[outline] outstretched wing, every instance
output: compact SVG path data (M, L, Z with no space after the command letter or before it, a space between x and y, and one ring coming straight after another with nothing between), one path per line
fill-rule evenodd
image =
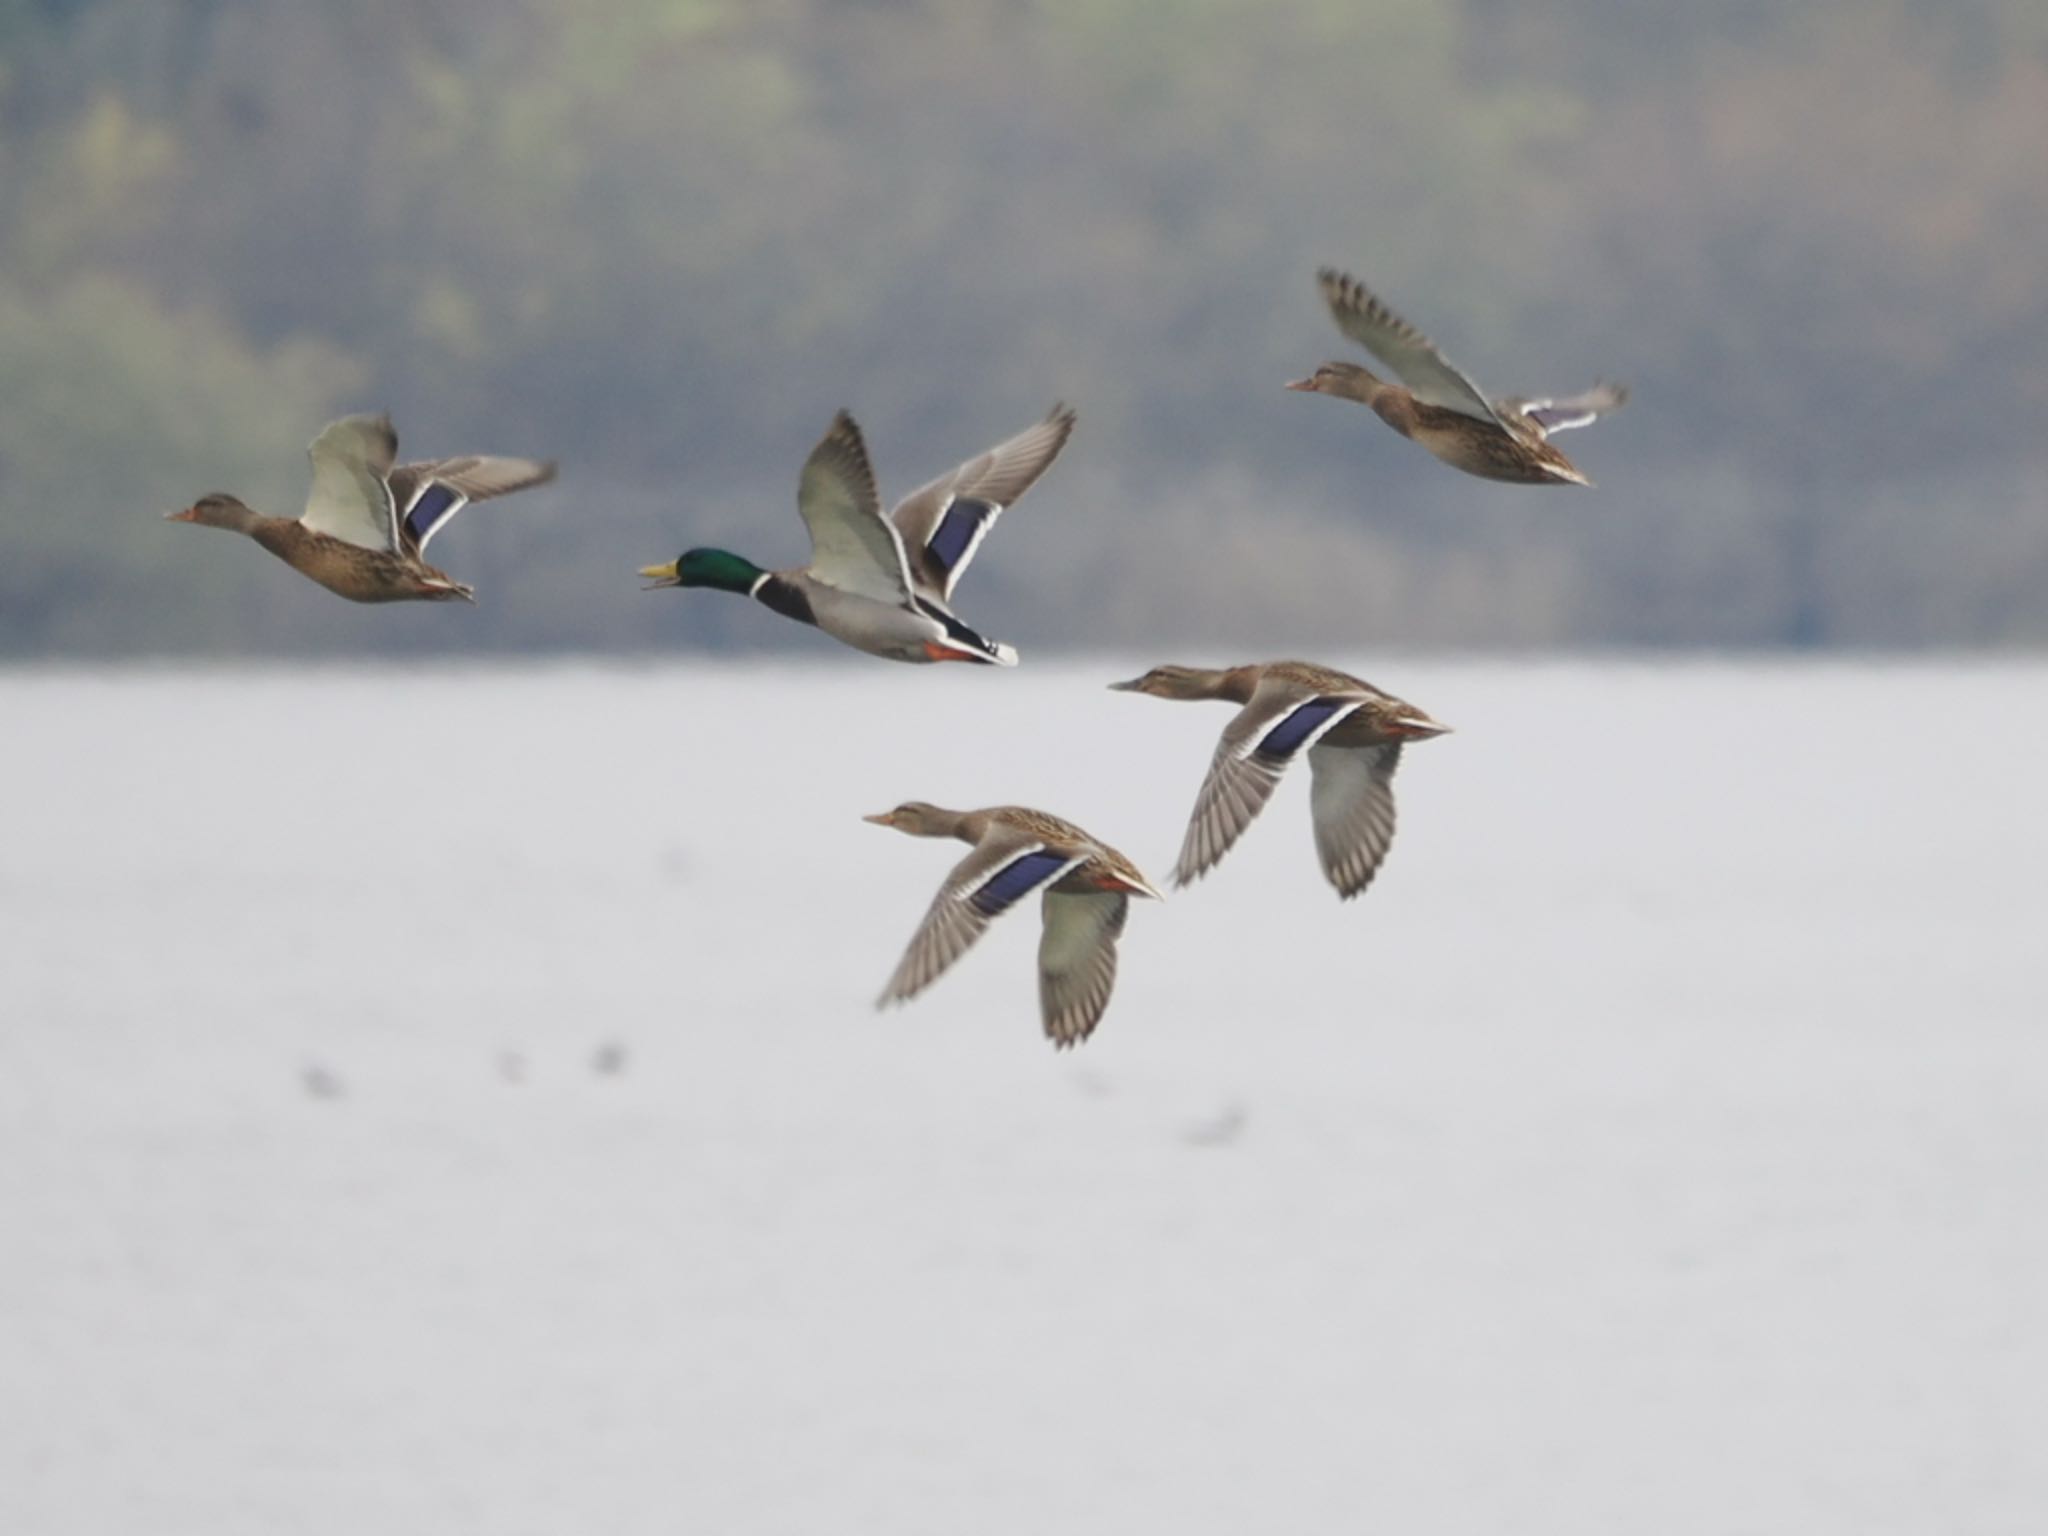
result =
M1061 403L1040 423L969 460L902 499L889 516L901 535L914 581L921 588L949 602L952 590L997 518L1041 476L1063 448L1075 424L1076 412Z
M395 458L397 437L387 414L347 416L327 425L308 446L313 478L301 524L310 530L365 549L387 552L399 548L394 502L386 480Z
M1088 850L1048 845L1044 840L1011 828L997 827L949 873L876 1005L913 998L953 964L980 937L990 923L1028 895L1047 886L1088 859Z
M1173 877L1176 884L1186 886L1215 866L1262 809L1290 764L1305 750L1365 703L1365 695L1323 693L1288 682L1267 680L1225 728L1196 801Z
M1468 376L1449 362L1423 334L1396 315L1362 285L1347 274L1326 267L1317 275L1322 293L1340 331L1384 362L1418 401L1505 426L1498 412Z
M882 515L874 478L859 428L850 415L842 410L804 464L799 487L799 509L809 529L812 547L809 575L832 587L892 605L909 606L913 595L902 544L893 524Z
M1536 426L1543 435L1589 425L1602 415L1617 409L1626 402L1629 393L1625 387L1600 384L1578 395L1561 398L1513 398L1499 402L1503 414L1518 415Z
M400 538L413 554L421 554L432 537L467 505L551 482L557 473L554 462L510 457L474 455L398 466L388 475L388 484L397 512Z
M1044 1031L1059 1049L1069 1048L1090 1036L1110 1000L1117 971L1116 943L1126 921L1130 898L1121 892L1077 893L1047 890L1042 901L1043 931L1039 952L1039 988Z
M1388 852L1395 833L1396 815L1391 783L1401 756L1401 742L1357 748L1317 744L1308 750L1312 781L1311 808L1317 852L1327 879L1347 901L1367 889Z

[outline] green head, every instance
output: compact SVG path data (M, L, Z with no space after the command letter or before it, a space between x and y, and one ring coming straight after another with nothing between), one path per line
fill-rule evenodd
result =
M767 572L742 557L722 549L700 548L689 549L671 564L640 568L639 574L650 579L651 585L643 590L670 587L708 587L747 595Z

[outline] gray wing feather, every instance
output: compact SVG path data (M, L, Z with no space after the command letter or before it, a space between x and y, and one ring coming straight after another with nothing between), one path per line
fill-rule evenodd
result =
M1047 890L1042 901L1043 931L1039 952L1039 988L1044 1032L1060 1049L1071 1047L1090 1036L1110 1000L1117 971L1116 943L1126 921L1130 900L1123 892L1077 893Z
M1626 387L1601 384L1578 395L1560 398L1517 398L1500 402L1502 412L1520 416L1537 427L1543 435L1590 425L1602 415L1620 408L1629 397Z
M1456 411L1497 425L1509 425L1469 376L1450 363L1426 336L1388 309L1385 304L1349 275L1325 268L1317 279L1336 324L1342 333L1381 360L1420 402Z
M1311 811L1318 856L1327 879L1346 900L1361 894L1370 884L1388 852L1395 833L1396 812L1391 783L1402 753L1399 741L1359 749L1317 743L1308 750L1312 781Z
M504 456L470 455L435 461L423 461L397 466L388 477L395 498L401 505L410 499L420 483L431 480L448 484L471 502L489 499L549 483L557 476L556 462Z
M310 530L365 549L388 552L399 547L393 499L386 480L395 458L397 438L388 415L353 415L328 424L307 447L312 467L311 487L301 523Z
M913 576L918 585L947 601L981 541L997 518L1035 483L1062 450L1075 425L1076 412L1060 403L1042 421L951 470L906 496L889 515L901 535ZM926 550L946 510L957 497L990 503L994 509L949 569Z
M877 1002L877 1007L914 997L953 965L985 932L992 918L973 904L971 897L1001 865L1022 855L1047 846L1043 840L1017 830L998 826L948 874ZM1051 868L1039 885L1048 884L1084 861L1087 854L1077 850L1065 865Z
M800 478L799 509L809 530L812 545L811 576L830 586L886 603L909 607L913 595L903 547L894 527L881 513L875 481L859 428L848 413L841 411L806 461Z
M1225 727L1194 807L1173 877L1176 885L1187 886L1216 865L1261 811L1299 749L1284 758L1269 757L1254 750L1266 733L1297 707L1316 698L1332 696L1297 683L1269 679L1261 682L1251 699ZM1322 723L1316 735L1325 733L1366 700L1362 694Z
M461 507L552 482L556 475L555 461L538 461L507 456L469 455L434 461L423 461L397 466L388 475L388 484L395 505L401 515L423 486L434 481L449 486L462 497ZM440 520L414 548L421 552L452 515ZM409 535L401 520L400 537Z

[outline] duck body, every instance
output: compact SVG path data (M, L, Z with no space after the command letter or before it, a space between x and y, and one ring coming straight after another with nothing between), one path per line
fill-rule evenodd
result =
M1510 426L1504 431L1491 428L1458 411L1417 401L1408 391L1384 388L1370 406L1383 421L1443 462L1476 477L1509 483L1551 485L1563 484L1590 485L1590 480L1561 452L1542 438Z
M307 449L314 473L305 513L297 520L258 513L230 493L210 493L167 519L242 533L313 581L344 598L361 603L474 600L474 590L424 560L426 545L466 504L548 482L555 474L553 462L475 455L403 465L395 464L397 437L388 416L357 415L330 422Z
M914 663L961 660L1013 666L1016 653L1006 645L983 638L929 596L914 593L910 605L883 601L824 581L805 568L765 570L726 550L698 549L687 552L671 566L646 568L642 574L657 578L655 586L704 586L748 596L784 618L817 627L849 647L886 659Z
M832 587L802 572L782 573L787 585L779 600L804 602L810 609L813 624L852 647L889 660L922 664L949 661L966 661L1003 666L1015 666L1018 653L1009 645L983 637L926 594L914 592L910 607L888 605Z
M432 565L388 551L374 551L307 529L298 520L252 513L253 525L245 530L251 539L318 584L344 598L359 603L380 603L411 600L440 601L458 600L475 601L473 588L457 581ZM205 521L197 517L179 520Z
M1173 878L1177 885L1188 885L1217 865L1263 808L1290 765L1305 757L1311 766L1311 813L1317 851L1326 878L1345 900L1368 888L1391 846L1396 823L1392 784L1404 743L1441 734L1449 729L1420 710L1354 676L1316 663L1290 660L1217 669L1164 665L1111 688L1179 700L1221 700L1241 706L1222 734L1190 818Z
M1127 857L1073 823L1034 808L1010 805L960 812L915 800L865 819L915 836L958 839L973 849L946 878L877 1004L908 1001L932 983L978 939L990 923L1034 893L1040 894L1043 929L1039 954L1039 992L1043 1030L1057 1048L1069 1048L1090 1036L1108 1005L1117 969L1116 943L1125 925L1131 895L1159 899L1161 895Z
M952 591L993 523L1048 467L1073 429L1075 414L1061 405L1040 423L919 488L885 517L863 439L854 419L843 410L805 462L797 499L813 545L810 565L769 571L730 551L701 547L686 551L673 562L641 569L654 588L704 586L748 596L786 618L814 626L854 649L894 661L919 664L954 660L1009 667L1018 660L1014 648L982 636L951 609Z
M1591 480L1548 440L1551 433L1589 424L1627 401L1625 388L1600 385L1570 398L1488 398L1424 336L1347 274L1325 268L1317 279L1338 329L1386 364L1402 382L1390 384L1356 363L1328 361L1307 378L1288 383L1292 390L1320 393L1366 405L1388 425L1447 464L1478 477L1511 483L1590 486Z

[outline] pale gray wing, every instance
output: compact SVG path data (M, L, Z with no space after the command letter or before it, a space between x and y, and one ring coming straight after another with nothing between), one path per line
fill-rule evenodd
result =
M876 1005L912 998L951 966L985 931L989 923L1034 891L1039 890L1087 860L1088 850L1049 846L1044 840L1016 829L998 826L949 873Z
M1307 748L1365 703L1366 695L1322 693L1293 682L1266 680L1224 729L1208 774L1200 788L1173 877L1176 885L1187 886L1217 864L1261 811L1289 765Z
M474 455L397 466L387 478L398 516L400 536L415 553L423 552L430 539L467 505L552 482L557 470L553 461L536 461L515 457Z
M910 606L912 590L901 541L894 527L881 513L876 484L859 429L850 415L842 410L804 465L799 487L799 509L809 529L812 547L809 575L831 587L893 605Z
M1560 398L1514 398L1498 402L1501 413L1520 416L1535 425L1543 435L1590 425L1602 415L1620 408L1629 397L1626 387L1600 384L1578 395Z
M1347 901L1367 889L1388 852L1395 833L1396 813L1391 783L1401 756L1401 743L1397 741L1357 748L1318 744L1308 750L1312 782L1311 809L1317 853L1327 879Z
M1076 412L1061 403L1040 423L969 460L903 498L889 516L901 535L914 581L947 602L954 587L998 517L1030 488L1059 454L1075 426Z
M394 502L386 480L396 456L396 436L388 415L348 415L326 426L307 448L313 475L306 507L300 521L307 529L369 550L388 551L399 548Z
M1117 969L1116 943L1126 921L1130 898L1122 892L1075 893L1047 890L1042 901L1043 931L1039 951L1039 987L1044 1033L1062 1050L1089 1037L1110 1000Z
M1380 359L1400 380L1418 401L1505 426L1494 406L1467 375L1450 363L1423 334L1395 314L1350 275L1326 268L1317 275L1322 293L1341 332Z

